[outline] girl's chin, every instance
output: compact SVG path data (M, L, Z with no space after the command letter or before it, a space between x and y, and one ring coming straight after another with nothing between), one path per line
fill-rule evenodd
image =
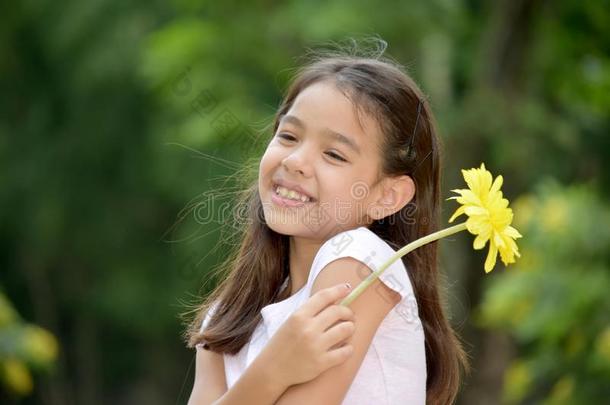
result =
M280 222L267 221L267 226L275 232L282 235L291 236L309 236L317 230L313 229L301 223L297 224L292 224L279 221Z

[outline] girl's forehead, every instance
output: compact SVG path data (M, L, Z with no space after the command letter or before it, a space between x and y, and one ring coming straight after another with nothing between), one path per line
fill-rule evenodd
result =
M297 120L302 124L301 126L314 131L322 131L341 134L349 138L363 150L367 150L375 144L380 132L375 119L363 111L359 111L355 104L331 83L325 82L319 82L309 86L301 91L295 99L292 106L282 118L280 122L296 124ZM284 119L289 116L297 119Z

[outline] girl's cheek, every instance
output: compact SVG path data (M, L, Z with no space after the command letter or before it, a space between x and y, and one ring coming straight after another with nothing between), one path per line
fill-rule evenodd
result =
M269 145L269 146L266 150L261 158L262 165L270 165L273 160L277 159L277 155L278 155L275 149L272 145Z
M281 151L279 150L277 145L274 145L270 144L263 155L262 160L270 161L272 160L276 160L281 158Z

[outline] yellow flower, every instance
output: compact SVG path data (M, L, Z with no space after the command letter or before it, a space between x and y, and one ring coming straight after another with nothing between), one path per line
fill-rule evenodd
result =
M505 265L515 261L514 255L521 257L514 239L521 237L518 231L509 225L513 218L513 212L508 206L508 200L504 199L500 190L503 181L502 176L498 176L492 185L492 176L485 168L483 163L480 169L461 170L470 189L452 190L461 196L449 198L456 199L461 205L449 220L451 223L458 215L465 214L469 217L467 221L435 232L417 239L402 247L364 280L346 297L339 304L348 306L352 302L365 290L394 262L403 256L424 245L462 231L467 230L476 236L473 247L481 250L489 239L490 243L490 249L485 264L485 271L488 272L492 270L495 264L498 250ZM525 306L522 311L529 310Z
M465 213L468 217L466 225L469 232L476 236L473 245L473 249L482 249L488 240L490 241L489 251L484 266L486 272L491 272L496 262L497 253L499 252L504 265L515 262L515 256L520 257L515 240L522 236L511 224L513 217L512 209L508 207L508 200L504 198L500 190L503 180L501 175L497 176L492 185L492 176L482 163L481 167L462 171L463 176L469 188L452 190L460 195L448 198L454 199L461 205L448 221L451 223L457 217Z

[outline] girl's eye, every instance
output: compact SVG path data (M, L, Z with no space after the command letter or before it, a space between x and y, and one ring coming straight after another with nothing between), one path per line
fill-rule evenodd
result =
M347 160L336 154L332 152L329 152L326 154L340 161L347 162Z
M284 133L282 133L278 135L278 137L289 140L291 141L297 139L291 135Z
M288 141L295 141L296 139L295 137L289 134L285 133L281 133L277 135L277 136ZM334 159L344 162L348 161L337 154L333 152L327 152L326 154Z

